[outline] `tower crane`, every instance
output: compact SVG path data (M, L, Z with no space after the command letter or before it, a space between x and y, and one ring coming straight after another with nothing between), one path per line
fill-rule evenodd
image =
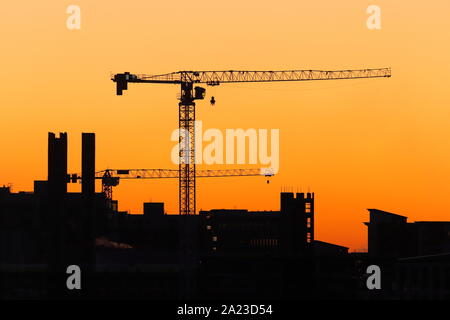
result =
M118 186L120 179L150 179L173 178L179 178L179 169L106 169L96 173L96 178L102 180L102 190L108 199L112 200L112 187ZM270 177L274 175L273 171L269 168L258 168L252 169L233 169L211 170L196 170L196 178L209 177L226 177L249 176L259 176Z
M196 108L195 100L204 100L206 89L194 84L204 84L208 86L216 86L223 83L240 83L251 82L255 83L324 80L358 79L369 78L382 78L391 76L391 68L379 68L377 69L342 70L333 71L315 70L256 71L233 70L225 71L181 71L156 75L134 74L127 72L112 75L111 80L116 83L116 95L122 95L123 91L128 89L128 83L174 84L180 86L179 105L179 175L179 215L192 215L196 213L196 177L195 150L195 130ZM215 97L211 97L211 104L215 103Z
M119 185L121 179L144 179L179 178L179 169L105 169L95 173L95 179L101 180L102 184L102 191L106 196L107 199L111 200L113 199L112 195L113 187ZM209 177L227 177L250 176L259 176L270 177L274 175L272 168L248 168L244 169L232 169L210 170L196 170L196 178ZM82 176L78 174L69 175L70 182L74 182L82 180Z

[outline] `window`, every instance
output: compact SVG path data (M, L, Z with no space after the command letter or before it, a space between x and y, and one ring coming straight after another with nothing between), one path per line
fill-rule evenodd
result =
M305 212L307 213L311 213L311 204L310 202L306 202L305 205Z

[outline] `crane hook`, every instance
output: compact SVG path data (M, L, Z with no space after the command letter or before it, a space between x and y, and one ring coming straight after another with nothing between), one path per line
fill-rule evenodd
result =
M216 101L215 100L214 96L212 96L210 102L211 106L214 106Z

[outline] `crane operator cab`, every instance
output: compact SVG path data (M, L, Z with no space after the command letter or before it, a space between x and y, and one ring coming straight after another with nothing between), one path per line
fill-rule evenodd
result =
M194 99L196 100L200 100L204 99L206 91L205 88L199 87L198 86L194 88Z

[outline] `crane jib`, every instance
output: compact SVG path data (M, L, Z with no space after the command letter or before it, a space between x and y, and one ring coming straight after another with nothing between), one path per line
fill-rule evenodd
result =
M297 81L327 80L353 79L387 77L391 77L391 68L380 68L376 69L337 70L334 71L320 70L294 70L272 71L249 71L239 70L217 71L182 71L165 74L156 75L134 74L127 72L120 74L115 74L112 80L117 83L117 87L118 95L121 95L123 90L128 90L127 83L155 83L170 84L193 83L204 83L211 86L219 85L221 83L258 82Z

